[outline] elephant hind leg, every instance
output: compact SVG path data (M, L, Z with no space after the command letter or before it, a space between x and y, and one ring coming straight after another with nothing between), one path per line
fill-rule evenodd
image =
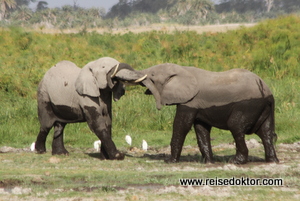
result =
M238 164L244 164L248 162L248 149L245 140L245 133L246 135L248 128L251 127L252 122L248 123L247 119L248 119L243 113L239 112L235 112L232 116L228 121L228 127L235 141L236 147L236 155L230 161L231 163Z
M49 131L50 131L52 126L50 127L42 127L41 125L40 130L40 131L37 137L35 145L35 149L38 154L41 154L46 153L46 139L48 135Z
M276 155L274 144L277 139L277 135L274 131L274 121L271 115L263 122L263 123L256 133L261 139L264 147L265 153L265 158L266 162L272 162L279 163L279 161Z
M52 145L52 155L69 155L69 152L65 149L63 139L63 133L66 123L56 122L54 124L54 135Z
M230 161L231 163L238 164L244 164L248 162L248 149L245 142L245 135L244 133L231 131L235 141L236 145L236 155Z
M52 111L51 106L49 102L39 101L38 104L38 114L40 125L40 130L36 140L35 147L36 152L40 154L42 154L46 152L46 139L55 121L53 118L54 116Z
M210 137L211 126L197 120L196 120L194 124L194 128L196 133L197 140L199 148L205 163L214 163L213 159L213 155L211 146Z

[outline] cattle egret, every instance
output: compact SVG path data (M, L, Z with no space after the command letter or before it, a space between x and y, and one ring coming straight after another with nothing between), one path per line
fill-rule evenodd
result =
M125 136L125 140L131 147L132 142L132 138L128 135Z
M98 140L94 142L94 148L96 151L100 151L101 142L102 141Z
M145 151L147 151L148 147L148 145L146 141L144 139L142 142L142 149Z
M33 142L30 147L31 152L32 151L35 151L35 142Z

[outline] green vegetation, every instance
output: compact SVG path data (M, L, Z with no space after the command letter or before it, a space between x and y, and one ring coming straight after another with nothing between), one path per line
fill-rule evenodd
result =
M188 135L185 144L191 147L184 149L183 162L176 164L164 164L162 152L169 154L168 146L171 137L175 106L165 107L159 112L155 107L154 98L143 94L144 88L137 86L129 88L119 102L113 103L113 139L121 151L127 151L128 155L124 161L99 161L96 153L92 153L92 143L97 139L85 123L67 125L65 132L65 143L71 157L59 156L52 157L50 151L52 134L49 135L47 143L48 152L42 156L26 152L0 154L1 163L0 172L0 191L4 187L8 193L17 186L22 186L23 195L16 195L15 200L27 200L42 199L52 200L62 198L95 198L111 200L117 199L132 200L173 200L178 199L193 200L201 198L205 200L220 199L233 200L237 199L250 200L261 200L270 198L274 200L294 200L299 198L299 153L277 147L281 162L275 167L269 164L250 163L244 166L228 166L224 160L230 155L234 154L235 150L217 147L213 150L217 157L217 165L206 165L199 163L200 154L196 147L196 138L193 132ZM199 34L187 31L168 33L155 31L136 34L130 32L123 35L107 33L103 34L81 32L77 34L41 34L14 27L0 30L0 98L1 102L0 119L0 147L9 146L27 149L36 138L39 128L36 106L36 91L38 83L47 70L61 60L69 60L81 67L87 63L100 57L109 56L130 64L137 69L144 69L163 62L170 62L188 66L193 66L214 71L221 71L233 68L245 68L253 71L263 78L273 91L276 102L276 126L278 137L278 143L291 143L300 141L300 107L299 103L300 97L300 37L300 18L295 15L262 22L251 28L243 28L225 33L209 33ZM215 187L183 188L179 187L178 178L227 178L238 177L262 178L283 178L285 187ZM142 139L146 139L151 148L149 152L132 157L124 138L128 133L133 138L133 147L140 147ZM231 134L227 131L212 129L213 145L234 142ZM261 149L250 149L250 155L262 158L264 153ZM13 197L4 193L0 195L5 200ZM253 135L246 138L259 138ZM167 189L160 188L165 185Z
M54 200L58 199L67 200L85 200L89 199L94 200L193 200L221 200L262 200L268 198L276 201L283 200L295 200L299 194L299 171L298 160L294 161L285 161L285 164L272 165L268 164L250 163L248 165L236 166L220 162L214 165L207 165L196 162L182 162L174 164L167 164L160 160L151 159L146 156L138 157L128 157L123 161L99 161L94 153L90 154L80 152L72 153L70 157L62 156L53 156L49 153L41 155L24 153L11 153L1 154L0 179L0 190L5 188L7 193L14 191L11 189L19 188L19 194L12 195L0 194L0 198L4 200ZM179 185L179 178L193 178L202 179L219 178L268 178L280 178L284 180L284 186L212 186L192 187L184 188ZM290 157L297 158L297 153L289 153L284 150L285 157ZM218 155L221 153L216 151ZM152 151L151 154L156 155Z
M4 29L0 31L0 50L1 54L0 63L0 95L2 107L0 114L0 145L5 145L19 147L26 147L35 140L38 130L38 124L36 106L36 92L37 86L43 75L50 67L62 60L70 60L82 67L88 62L104 56L110 56L130 64L137 69L144 69L153 65L166 62L189 66L194 66L214 71L221 71L233 68L245 68L255 72L265 80L275 95L276 105L276 127L280 142L290 143L300 140L299 127L300 108L299 104L300 48L299 36L300 26L300 18L295 15L274 20L265 21L252 28L243 28L225 33L209 33L199 34L187 31L170 33L159 32L155 31L136 34L130 32L123 35L106 33L101 35L94 32L90 33L68 34L41 34L34 32L28 32L19 28ZM144 88L137 86L128 88L125 96L113 105L113 120L114 137L117 144L122 146L125 134L131 134L136 142L140 142L144 138L153 146L167 146L170 139L175 107L164 107L162 111L156 111L153 97L143 95ZM83 147L90 146L96 137L90 132L86 124L67 125L66 134L66 144L70 146ZM214 129L213 133L216 137L215 144L224 141L231 142L232 138L227 132ZM196 145L194 133L188 136L187 144Z
M294 13L299 13L299 4L298 0L223 0L130 0L121 0L113 6L106 12L104 8L84 8L79 6L75 0L73 1L73 5L65 5L60 8L48 8L48 1L26 0L2 0L0 3L0 27L14 26L18 26L43 29L47 28L64 29L68 29L73 28L85 30L89 28L101 28L105 27L109 29L132 26L145 26L156 23L173 23L188 25L194 25L234 23L251 23L260 21L264 19L275 18L282 15ZM37 2L35 10L28 7L30 2Z

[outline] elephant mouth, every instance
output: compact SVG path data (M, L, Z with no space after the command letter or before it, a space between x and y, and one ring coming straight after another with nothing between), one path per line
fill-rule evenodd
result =
M153 95L151 91L148 89L143 93L146 95Z

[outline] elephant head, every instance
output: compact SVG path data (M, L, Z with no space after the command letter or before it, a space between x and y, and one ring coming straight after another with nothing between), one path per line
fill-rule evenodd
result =
M83 67L75 83L76 91L81 95L85 95L93 97L100 97L100 89L104 89L108 87L113 91L115 101L119 99L125 92L125 88L124 84L118 81L131 82L139 82L146 78L146 75L144 75L140 72L136 71L129 65L125 63L120 63L116 60L112 58L108 57L104 57L89 63Z
M198 92L197 85L197 81L194 75L188 71L184 67L174 64L160 64L141 71L142 73L147 75L147 78L142 81L142 84L146 86L149 89L144 93L151 94L155 97L157 109L161 109L162 105L168 105L183 104L189 101L195 97Z

